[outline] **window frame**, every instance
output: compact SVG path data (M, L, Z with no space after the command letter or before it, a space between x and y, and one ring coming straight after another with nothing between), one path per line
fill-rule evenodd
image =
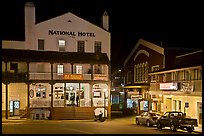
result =
M45 46L45 40L43 39L38 39L38 50L45 50L44 44Z
M77 52L84 53L85 51L85 41L79 40L81 41L77 41Z

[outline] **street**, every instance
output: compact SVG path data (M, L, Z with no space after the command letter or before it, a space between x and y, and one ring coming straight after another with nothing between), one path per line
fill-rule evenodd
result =
M134 117L126 117L122 118L118 118L116 119L107 120L104 122L98 122L100 121L95 122L92 120L32 120L28 119L18 120L11 120L3 121L2 124L2 134L191 134L185 131L179 130L176 132L171 132L169 128L165 128L161 130L158 130L155 126L153 127L149 127L141 125L136 125L134 121ZM194 132L193 132L192 134L198 134Z

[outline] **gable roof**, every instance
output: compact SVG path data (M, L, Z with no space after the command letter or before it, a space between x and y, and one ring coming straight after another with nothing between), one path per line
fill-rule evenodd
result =
M110 32L101 26L101 27L86 20L81 17L80 17L76 15L71 12L67 12L67 13L54 17L44 21L37 23L35 24L38 25L48 22L46 21L51 21L55 19L57 19L64 16L72 16L78 19L82 20L87 23L96 27L109 33L110 33ZM67 20L69 22L72 20Z
M163 73L163 72L175 70L188 68L193 67L191 68L195 67L202 66L202 50L197 50L199 51L193 51L195 52L188 53L181 55L176 56L174 62L173 60L173 64L169 67L162 69L152 72L150 72L150 74L154 74Z
M135 52L141 43L144 47L145 46L159 53L164 55L164 48L161 47L155 44L154 44L142 39L139 39L139 40L136 45L135 45L133 49L129 55L125 60L124 62L124 66L125 66L131 57Z

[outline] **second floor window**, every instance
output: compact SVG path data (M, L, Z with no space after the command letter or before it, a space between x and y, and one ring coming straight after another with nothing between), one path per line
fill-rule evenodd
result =
M94 65L94 74L102 74L102 65L101 65L97 64L99 65Z
M77 48L78 52L84 52L85 50L84 51L85 42L83 41L78 41Z
M10 63L10 70L13 70L15 74L16 73L18 72L18 64L16 63Z
M77 65L76 68L76 74L82 74L82 66L81 65Z
M65 40L60 40L58 41L59 47L59 51L65 51L65 46L66 44Z
M63 65L61 64L59 65L57 65L57 74L59 75L63 75Z
M101 42L97 41L95 41L95 53L101 53Z
M42 39L38 39L38 50L44 50L44 40Z
M131 83L132 81L132 71L128 71L127 74L127 83Z
M45 67L43 63L39 63L38 65L37 63L37 72L40 73L44 73L45 71Z
M152 75L151 78L151 82L155 82L158 81L158 75ZM154 65L156 66L152 66L152 70L151 71L153 72L159 70L159 65Z

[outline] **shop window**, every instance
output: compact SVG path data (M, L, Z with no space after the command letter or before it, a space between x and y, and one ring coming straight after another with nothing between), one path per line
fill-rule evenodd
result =
M94 91L93 93L93 97L96 98L101 98L101 91Z
M176 110L176 100L173 100L173 110L177 111Z
M119 95L113 95L112 98L112 104L119 104Z
M46 98L46 91L45 86L39 85L40 86L36 86L36 97L42 98Z
M180 112L181 110L181 101L178 101L179 104L177 105L179 106L178 109Z

